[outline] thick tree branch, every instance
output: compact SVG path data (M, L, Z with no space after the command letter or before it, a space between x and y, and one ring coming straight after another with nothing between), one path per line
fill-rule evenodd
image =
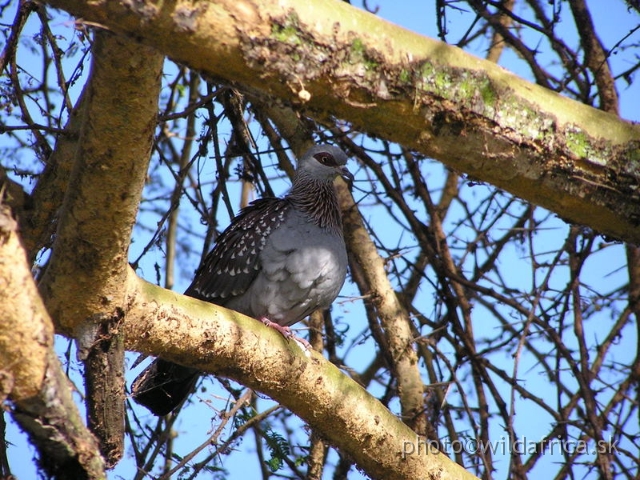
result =
M377 400L315 351L304 352L293 342L289 343L276 332L243 315L160 288L139 279L131 270L128 277L129 304L123 327L126 334L127 348L154 355L233 379L249 387L262 392L280 402L303 419L334 446L351 456L366 473L373 478L413 479L418 478L464 479L474 477L414 433Z
M518 78L499 67L444 44L405 30L341 2L299 2L292 0L224 0L195 4L181 0L158 4L139 2L89 2L77 0L50 0L51 4L122 34L133 36L176 60L212 75L297 103L318 120L328 114L343 118L365 131L383 137L440 160L451 167L488 182L553 211L572 222L588 225L600 232L634 242L640 241L640 199L636 188L640 174L640 128Z
M123 311L128 248L146 174L156 125L157 106L163 57L150 49L123 37L99 30L95 35L91 76L77 120L81 125L74 162L61 211L52 256L40 285L44 300L59 329L79 340L79 354L85 365L85 376L88 423L99 439L108 467L113 465L122 457L124 430L124 345L118 327Z
M397 380L398 395L401 403L403 420L415 431L422 435L430 434L429 438L433 440L437 438L431 425L427 424L424 401L424 386L419 369L418 359L414 346L414 338L408 313L399 300L387 275L383 258L379 254L375 245L365 227L361 216L352 197L344 184L340 184L338 190L342 210L346 242L351 247L350 251L361 270L365 291L362 290L363 285L358 282L362 294L369 297L382 327L390 355L391 367Z
M156 122L162 57L145 47L103 32L96 40L93 55L94 59L84 113L76 158L60 216L52 256L40 285L48 309L61 332L78 338L86 328L85 320L92 318L98 322L109 317L123 304L128 248L148 165ZM119 50L114 55L111 49Z
M48 363L47 352L53 345L53 327L44 306L40 303L34 304L33 299L40 299L37 290L34 286L17 233L17 224L11 215L10 209L4 204L0 204L0 303L3 313L0 318L0 363L3 369L8 369L13 377L12 397L18 399L26 398L36 395L41 387ZM28 363L23 360L29 358Z
M0 316L0 358L2 385L2 394L7 394L12 403L11 414L16 421L27 433L33 445L38 448L40 465L50 478L105 479L104 464L94 437L84 425L72 397L72 389L53 349L53 325L39 295L26 260L26 256L17 234L17 225L6 206L0 204L0 303L4 312Z

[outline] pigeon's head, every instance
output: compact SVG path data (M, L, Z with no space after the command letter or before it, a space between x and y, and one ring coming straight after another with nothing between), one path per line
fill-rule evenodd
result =
M354 177L346 167L348 159L347 155L338 147L330 145L315 145L308 150L298 161L298 175L303 175L321 181L333 181L336 177L341 176L350 185L353 181Z

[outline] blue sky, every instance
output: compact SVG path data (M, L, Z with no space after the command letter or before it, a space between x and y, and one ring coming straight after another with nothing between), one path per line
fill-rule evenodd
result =
M369 5L379 5L378 15L403 27L434 38L436 34L434 1L403 1L382 0ZM628 15L622 1L593 1L587 2L591 8L599 34L605 46L610 47L639 22L640 16ZM198 445L206 439L207 433L216 423L216 419L212 417L211 410L205 403L193 405L176 427L180 434L179 438L183 442L182 451L187 452L190 447ZM17 465L15 451L19 450L26 460L32 457L31 449L26 445L25 437L16 430L14 426L10 426L8 438L16 445L9 449L11 466L20 479L34 478L35 473L30 460ZM224 466L243 478L256 478L258 470L257 460L247 438L244 442L247 454L230 456L224 460ZM624 265L621 248L610 253L593 256L592 262L593 282L602 280L598 272L611 271L616 283L624 280L614 267ZM640 121L640 92L637 84L631 88L623 88L619 90L621 101L621 115L628 120ZM450 12L449 17L449 41L454 41L468 28L471 18L463 12ZM507 49L500 65L525 78L530 78L528 67ZM530 415L527 433L536 440L547 431L546 426L534 415ZM125 460L111 473L111 478L127 478L131 476L132 463ZM623 55L614 55L611 62L614 72L627 68ZM143 267L143 273L149 280L153 280L153 257ZM365 348L372 348L370 343L353 352L346 358L357 363L354 357L366 355ZM345 301L340 307L342 314L346 316L354 315L354 307ZM548 386L542 381L528 380L535 383L533 388L544 390ZM182 278L177 283L176 290L181 291L186 287L187 278ZM348 285L343 293L345 298L358 293ZM350 328L366 331L366 321ZM349 478L361 478L360 474L353 469ZM280 191L275 193L283 193L286 188L286 182L282 182ZM161 263L162 252L156 252L156 260ZM479 48L474 54L484 56L483 48ZM568 24L561 27L574 31L574 27ZM66 348L66 342L60 342L60 350ZM637 342L637 339L629 338L621 341ZM562 459L549 457L549 463ZM640 34L636 33L636 41L640 41ZM496 432L496 438L500 439L500 433ZM549 247L555 241L550 239ZM522 282L530 281L523 277ZM364 358L361 364L367 364ZM531 367L525 363L524 368ZM434 175L440 174L434 170ZM75 381L80 381L76 375ZM264 404L270 402L265 399Z

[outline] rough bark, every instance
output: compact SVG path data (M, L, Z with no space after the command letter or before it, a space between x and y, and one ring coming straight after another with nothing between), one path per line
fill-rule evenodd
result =
M40 285L43 297L59 331L80 339L87 328L86 320L92 318L98 323L103 318L109 318L123 304L128 247L148 166L156 122L162 56L142 46L104 32L96 38L93 55L94 61L85 100L87 105L83 112L82 125L75 162L60 215L52 256ZM88 345L94 335L89 333Z
M0 358L2 385L2 396L7 395L12 402L10 412L14 419L26 432L39 453L39 462L44 472L52 478L105 479L104 464L96 440L84 424L72 397L72 388L53 349L53 324L41 300L30 272L25 253L17 234L17 225L6 206L0 204L0 304L4 308L0 318Z
M374 134L443 161L450 167L497 186L551 210L571 222L585 224L602 233L628 241L640 242L640 198L636 187L640 176L640 127L520 79L497 66L442 43L405 30L342 2L306 2L266 0L220 1L195 4L181 0L153 4L144 2L85 2L77 0L53 0L49 3L117 32L131 36L196 69L299 105L317 120L331 114L353 123L358 129Z
M155 131L163 56L128 39L100 30L95 36L91 76L77 117L81 127L72 170L66 186L66 195L60 211L53 252L39 288L59 331L77 339L79 355L85 363L87 413L89 426L99 439L108 466L113 466L122 457L124 432L124 343L118 328L123 311L128 249L147 169ZM54 185L53 192L59 191L57 177L47 177Z
M54 330L44 306L40 303L33 304L32 299L39 297L26 263L17 233L17 225L6 205L0 203L0 304L2 308L0 335L0 365L12 373L13 380L12 397L20 399L36 395L41 388L48 362L48 350L52 348ZM19 267L26 268L27 274L15 270ZM26 357L30 361L23 361Z

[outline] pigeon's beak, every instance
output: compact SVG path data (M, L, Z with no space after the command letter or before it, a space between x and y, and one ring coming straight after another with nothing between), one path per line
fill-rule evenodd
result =
M348 167L342 167L338 169L338 173L341 178L343 178L347 184L350 190L352 186L354 181L354 175L346 168Z

